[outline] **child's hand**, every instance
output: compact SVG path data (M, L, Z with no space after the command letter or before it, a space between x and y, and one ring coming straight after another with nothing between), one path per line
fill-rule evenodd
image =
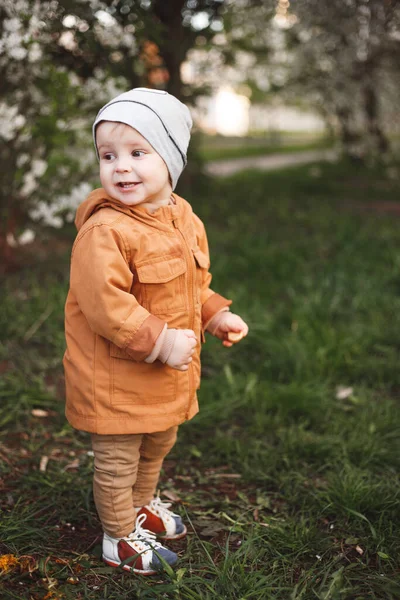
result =
M198 341L194 332L189 329L175 329L175 338L173 346L168 358L166 364L175 369L182 371L187 371L189 367L189 363L192 362L192 356L197 345Z
M225 347L230 347L237 342L229 340L228 335L230 333L242 334L241 339L247 335L248 331L248 326L241 318L241 317L228 311L224 311L216 314L210 323L210 326L207 328L213 335L222 340Z

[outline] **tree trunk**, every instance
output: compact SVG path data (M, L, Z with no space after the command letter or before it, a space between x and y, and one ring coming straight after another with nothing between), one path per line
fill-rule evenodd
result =
M164 30L161 36L157 41L162 58L169 73L168 90L170 93L182 100L182 91L181 66L193 42L193 34L190 28L183 26L182 17L182 10L185 4L185 0L171 0L167 2L164 0L155 0L153 10L155 17L162 23Z
M343 148L345 155L352 160L359 161L363 161L364 157L364 154L362 150L362 137L357 129L356 129L353 111L350 106L347 106L343 105L336 107L336 113L340 127L340 135Z
M372 150L380 154L387 154L390 150L389 142L380 125L379 102L375 87L370 77L369 76L363 87L364 107L368 135L371 141Z

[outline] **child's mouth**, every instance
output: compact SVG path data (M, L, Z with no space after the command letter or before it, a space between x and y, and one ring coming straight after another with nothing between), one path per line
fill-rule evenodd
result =
M123 190L128 190L132 189L140 183L141 182L118 182L116 186Z

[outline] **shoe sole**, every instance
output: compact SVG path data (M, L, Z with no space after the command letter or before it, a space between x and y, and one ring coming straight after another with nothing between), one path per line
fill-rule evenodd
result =
M146 576L157 574L157 571L153 570L145 570L137 569L128 565L123 565L122 568L123 569L130 572L134 572L136 574L140 574ZM106 559L103 555L102 559L104 562L106 564L113 567L119 567L121 563L117 563L113 561Z
M186 526L184 526L184 530L180 533L173 536L169 536L157 535L158 538L164 540L178 540L184 538L187 534L187 530Z

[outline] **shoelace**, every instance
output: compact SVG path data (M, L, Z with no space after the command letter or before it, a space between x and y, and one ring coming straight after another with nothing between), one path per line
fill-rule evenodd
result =
M172 503L162 502L159 495L151 500L149 505L161 518L166 517L178 517L180 516L169 510Z
M161 547L163 545L157 541L155 534L148 530L143 528L142 525L146 519L146 515L144 514L137 518L135 526L135 530L130 534L127 537L128 540L137 541L143 542L149 545L149 549L156 549Z

